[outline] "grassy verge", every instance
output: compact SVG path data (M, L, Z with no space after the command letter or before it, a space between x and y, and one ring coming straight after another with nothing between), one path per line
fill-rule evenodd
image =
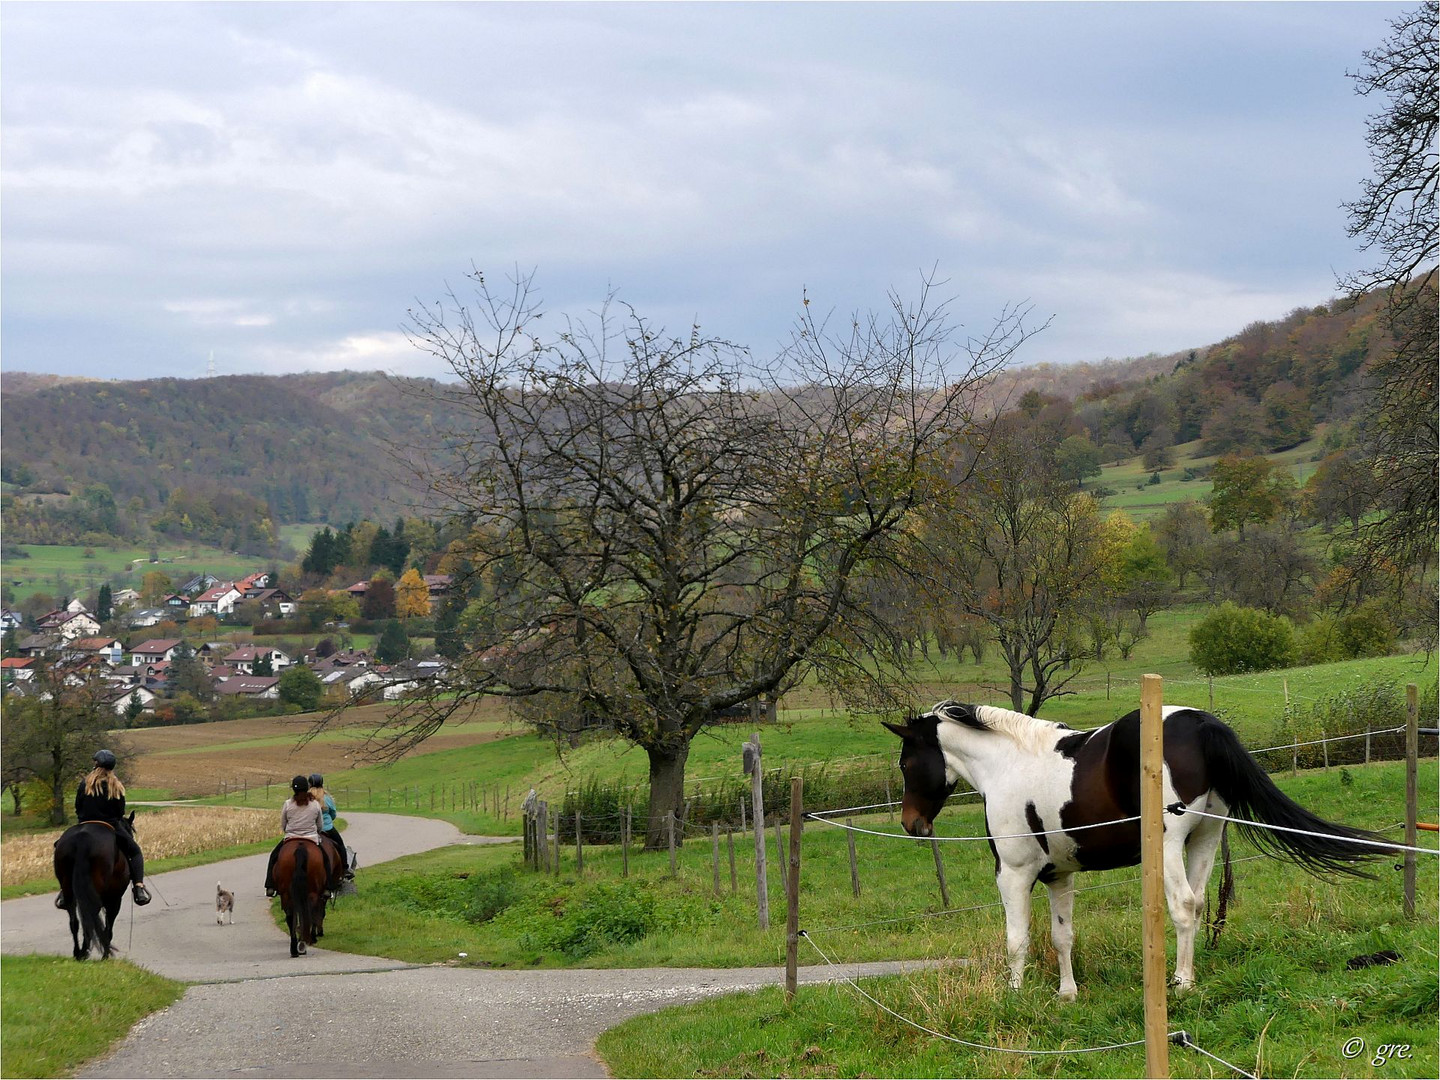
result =
M1170 1030L1184 1028L1203 1048L1260 1076L1436 1076L1436 859L1421 857L1418 914L1410 921L1403 914L1399 877L1386 862L1376 865L1377 881L1320 882L1287 865L1261 859L1235 865L1237 897L1224 932L1214 946L1197 946L1197 991L1170 999ZM930 1036L882 1012L848 986L802 988L792 1008L776 990L738 995L632 1020L601 1036L599 1051L615 1076L743 1075L922 1077L1061 1076L1124 1077L1144 1074L1143 1048L1034 1057L968 1048ZM866 981L864 989L897 1013L943 1034L996 1048L1046 1050L1099 1046L1143 1038L1137 890L1128 885L1082 893L1076 900L1078 1004L1059 1005L1053 995L1058 976L1042 899L1032 920L1032 961L1022 991L1006 988L1002 924L996 908L944 920L949 941L943 955L968 957L969 963L911 977ZM1282 781L1292 796L1336 819L1382 827L1393 822L1402 792L1399 767L1385 764ZM867 959L867 930L810 931L816 944L836 961ZM1171 1047L1174 1075L1229 1075L1194 1051ZM1388 948L1402 955L1398 964L1349 970L1347 960ZM970 874L965 885L953 888L958 906L984 897ZM907 890L897 884L890 897L912 895L929 885L918 865ZM1384 1045L1409 1047L1409 1058L1376 1062L1374 1054ZM1434 792L1435 764L1422 766L1422 791ZM802 898L802 926L809 927L836 914L810 915ZM1085 874L1082 885L1104 884L1109 875ZM1353 1039L1368 1048L1353 1058L1344 1049ZM1236 859L1251 854L1247 844L1235 844ZM802 957L820 954L802 941ZM972 851L968 862L989 862Z
M184 992L183 984L155 975L118 958L108 961L98 978L94 966L55 956L6 956L0 959L4 1021L0 1028L0 1074L6 1077L48 1077L72 1075L79 1066L103 1053L140 1019L173 1003Z

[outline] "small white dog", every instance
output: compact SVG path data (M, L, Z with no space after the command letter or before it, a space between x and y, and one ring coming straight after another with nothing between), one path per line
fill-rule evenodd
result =
M222 888L220 882L217 881L216 912L217 924L224 924L228 921L233 926L234 897L233 893Z

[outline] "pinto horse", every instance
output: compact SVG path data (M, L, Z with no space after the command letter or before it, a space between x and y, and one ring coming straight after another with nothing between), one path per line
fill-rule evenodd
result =
M273 872L274 886L280 898L290 936L290 956L296 957L307 952L307 944L315 945L322 934L326 904L326 891L329 874L326 853L310 839L291 838L282 842Z
M113 926L130 882L129 866L116 841L114 827L103 821L87 821L70 826L54 844L53 866L68 914L75 960L87 959L93 942L99 944L102 959L108 959L112 951ZM133 827L134 811L125 820Z
M1085 732L1000 708L945 701L902 725L884 724L902 739L900 765L904 778L902 825L912 837L933 837L933 821L962 778L980 792L1004 910L1011 987L1020 988L1029 942L1031 893L1037 880L1049 888L1053 942L1059 959L1061 999L1074 1000L1077 990L1072 968L1074 872L1137 865L1140 861L1140 714L1137 710L1104 727ZM1355 865L1386 852L1348 839L1386 843L1376 834L1324 821L1283 795L1223 721L1197 708L1164 707L1164 805L1230 818L1260 849L1321 875L1341 873L1367 877ZM1164 889L1177 940L1174 982L1183 990L1194 986L1194 932L1226 821L1184 812L1164 815ZM1251 822L1329 834L1325 837L1260 829Z

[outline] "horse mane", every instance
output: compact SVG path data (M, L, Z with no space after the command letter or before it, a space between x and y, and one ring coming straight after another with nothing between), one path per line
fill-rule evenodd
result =
M951 700L935 706L934 713L946 719L1006 736L1027 751L1038 752L1050 749L1054 742L1050 737L1056 732L1070 730L1067 725L1039 719L1025 714L994 706L981 705L967 706Z

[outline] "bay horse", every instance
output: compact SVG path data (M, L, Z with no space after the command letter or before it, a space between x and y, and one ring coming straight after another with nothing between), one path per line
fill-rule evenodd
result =
M314 945L323 933L327 883L329 878L328 855L310 839L292 837L282 842L273 871L274 886L280 898L290 936L290 955L295 958L307 952L307 944Z
M99 945L102 959L108 959L112 952L113 925L130 883L129 865L116 841L114 826L102 821L85 821L69 827L54 843L53 866L68 914L73 943L73 955L76 960L87 960L93 942ZM133 831L134 811L126 819Z
M1059 998L1072 1001L1078 993L1072 969L1074 872L1137 865L1140 861L1140 714L1137 710L1104 727L1084 732L1001 708L946 701L901 725L884 724L902 739L900 765L904 778L901 824L914 837L933 837L933 821L962 778L984 799L985 823L1005 915L1010 986L1019 989L1029 945L1031 894L1037 880L1049 889L1052 938L1059 960ZM1325 821L1284 796L1223 721L1200 709L1164 706L1163 805L1227 817L1260 849L1319 875L1339 873L1367 877L1356 865L1386 852L1347 839L1387 843L1373 833ZM1226 821L1183 812L1164 814L1164 890L1177 941L1174 983L1182 990L1192 988L1195 929ZM1249 821L1328 834L1328 838L1257 828Z

